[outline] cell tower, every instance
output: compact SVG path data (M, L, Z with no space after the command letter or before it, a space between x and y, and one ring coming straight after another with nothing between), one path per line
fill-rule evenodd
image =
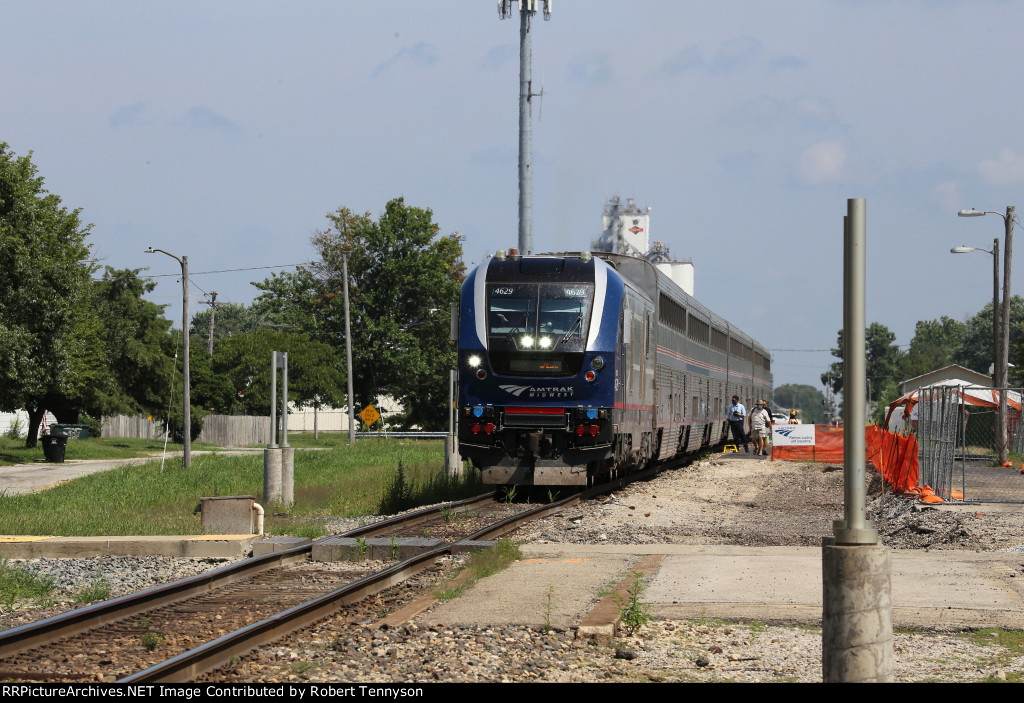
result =
M518 241L520 252L527 254L532 253L532 215L531 122L532 84L531 70L532 56L530 38L530 27L532 18L537 12L538 5L542 3L544 19L550 20L552 0L498 0L499 18L506 19L512 16L514 3L518 2L520 18L520 90L519 113L519 225Z

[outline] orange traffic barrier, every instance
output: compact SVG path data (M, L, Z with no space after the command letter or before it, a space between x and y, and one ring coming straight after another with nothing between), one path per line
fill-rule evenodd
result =
M905 436L890 432L874 426L865 427L866 460L872 463L896 492L904 492L917 485L919 476L918 445L915 435ZM825 425L815 425L815 445L795 447L773 445L773 459L835 463L841 463L844 459L844 428Z

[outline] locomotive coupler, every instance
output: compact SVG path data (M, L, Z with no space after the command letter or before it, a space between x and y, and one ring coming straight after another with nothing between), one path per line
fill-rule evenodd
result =
M542 432L528 432L519 435L519 442L521 449L521 455L525 458L553 458L555 455L553 451L553 442L550 434Z

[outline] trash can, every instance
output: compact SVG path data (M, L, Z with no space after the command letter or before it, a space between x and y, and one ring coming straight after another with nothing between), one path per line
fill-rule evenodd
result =
M65 459L66 446L68 437L64 436L51 434L41 438L43 446L44 455L47 461L53 463L63 463Z
M62 436L71 439L87 439L89 435L89 426L82 424L55 424L50 427L51 435Z

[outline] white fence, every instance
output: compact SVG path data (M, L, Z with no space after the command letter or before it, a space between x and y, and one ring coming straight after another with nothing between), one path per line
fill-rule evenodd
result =
M21 410L11 413L0 413L0 436L6 436L12 429L16 430L19 437L24 438L27 433L29 418L27 411ZM47 412L41 424L44 428L56 423L56 419L52 413Z
M245 446L268 445L270 417L209 415L204 418L202 431L197 441L208 442L222 446Z
M101 437L137 438L148 439L154 439L162 436L161 427L155 422L150 421L146 417L118 415L119 416L106 416L102 418Z
M202 431L197 440L224 446L252 446L269 444L270 434L270 417L209 415L204 418ZM332 433L347 432L349 427L347 411L332 409L328 411L308 409L288 413L288 433L313 432L314 428L319 432ZM111 437L154 439L162 437L162 423L149 421L145 416L122 416L103 417L102 436Z

